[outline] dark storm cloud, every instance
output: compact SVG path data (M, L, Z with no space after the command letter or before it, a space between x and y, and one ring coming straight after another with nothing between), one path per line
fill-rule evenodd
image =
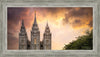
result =
M7 42L7 48L10 49L18 49L18 39L12 35L14 35L15 34L8 32L8 39L7 37L8 41L7 39L8 44Z
M7 20L8 22L7 22L8 24L7 24L7 27L8 28L7 31L8 31L8 49L18 49L18 34L19 34L20 28L21 27L21 21L22 21L22 19L24 19L24 23L25 23L24 25L25 25L25 29L26 27L29 27L30 24L30 21L33 21L31 20L33 17L31 18L31 16L33 12L32 11L30 11L30 8L25 7L23 8L23 7L8 7L8 9L7 9ZM14 45L14 44L16 44ZM15 45L16 45L16 46Z
M11 8L13 7L9 8L8 9L7 13L8 17L7 19L8 23L8 27L7 25L8 29L8 42L7 40L8 44L7 42L8 46L8 49L18 49L18 39L15 35L14 37L15 33L17 33L19 30L19 24L18 26L19 22L20 20L21 22L21 17L26 15L25 14L24 12L28 10L25 8ZM17 34L17 36L18 36L18 35Z
M11 7L12 8L8 7L8 14L7 12L8 18L7 17L8 23L8 31L10 31L18 29L21 21L23 19L28 19L29 18L29 13L27 13L29 9L30 8L26 8L20 7L22 8L18 7L13 7L15 8ZM24 21L27 22L29 21ZM27 16L28 18L26 18ZM26 23L25 25L27 25Z
M81 20L77 19L75 20L74 20L72 24L77 24L81 25Z
M11 20L9 21L16 23L14 24L18 24L18 22L20 19L22 17L26 15L24 12L27 11L27 8L8 8L8 15L7 13L8 17L8 21ZM21 16L20 17L20 15L21 15ZM16 17L16 18L15 19L15 17Z
M93 26L93 20L91 20L88 25L91 27Z
M25 10L26 9L20 8L8 8L8 14L7 12L8 18L7 17L8 23L8 30L12 29L13 28L14 30L15 26L17 26L20 20L20 16L21 12Z
M92 8L81 8L78 10L73 9L73 10L69 12L70 14L69 13L70 16L79 17L83 17L84 15L88 16L89 14L92 15Z
M93 24L92 20L93 12L91 11L93 11L91 7L89 8L77 8L79 9L75 8L71 9L68 13L69 14L65 14L65 18L63 19L64 23L68 24L66 23L68 23L72 25L73 27L77 27L85 25L87 25L91 27L92 27L92 22ZM73 22L70 22L71 21ZM87 22L88 22L88 23L87 24Z

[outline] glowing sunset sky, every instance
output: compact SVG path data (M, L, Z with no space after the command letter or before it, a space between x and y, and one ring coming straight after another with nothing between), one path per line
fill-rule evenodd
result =
M85 34L85 31L90 30L92 29L93 19L93 14L92 10L93 11L92 7L32 7L34 8L30 7L8 7L7 12L8 10L7 17L8 15L7 21L8 19L8 49L18 49L19 44L18 39L19 41L19 34L21 26L21 22L23 18L24 22L24 23L27 33L29 41L31 39L30 35L31 37L31 31L34 20L34 13L36 9L36 17L40 32L40 39L41 37L40 41L41 39L42 41L43 35L47 21L48 19L48 24L51 32L52 34L52 50L62 50L62 49L64 46L64 44L67 44L72 41L77 39L76 37L80 36Z

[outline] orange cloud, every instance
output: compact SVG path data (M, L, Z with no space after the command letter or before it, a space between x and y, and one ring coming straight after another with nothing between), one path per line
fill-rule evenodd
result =
M73 28L77 28L90 27L91 28L93 24L93 19L92 14L93 16L92 11L93 11L92 8L73 8L73 9L66 14L65 13L65 18L62 20L64 20L64 24L68 24L69 23Z

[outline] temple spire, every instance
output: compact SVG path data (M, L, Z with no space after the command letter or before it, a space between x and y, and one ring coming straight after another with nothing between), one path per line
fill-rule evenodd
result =
M45 27L45 32L50 32L49 25L48 27L48 22L47 20L46 29Z
M22 21L21 25L22 23L21 28L19 34L19 49L24 50L28 49L27 48L27 42L28 38L27 40L27 34L24 24L24 20L22 20ZM22 40L23 40L23 41L22 42ZM24 43L24 44L23 45L23 43Z
M22 20L22 23L20 31L22 32L26 32L24 24L24 20Z
M48 28L48 19L47 21L47 25L46 25Z
M22 26L24 26L24 20L22 20Z
M39 29L38 26L36 18L36 11L34 11L34 21L33 25L32 30L36 29L37 31Z
M35 24L37 24L36 17L36 10L35 12L34 23Z

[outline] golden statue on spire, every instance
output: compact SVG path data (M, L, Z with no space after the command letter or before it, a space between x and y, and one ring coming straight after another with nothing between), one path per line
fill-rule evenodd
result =
M36 15L36 11L35 9L35 13Z

